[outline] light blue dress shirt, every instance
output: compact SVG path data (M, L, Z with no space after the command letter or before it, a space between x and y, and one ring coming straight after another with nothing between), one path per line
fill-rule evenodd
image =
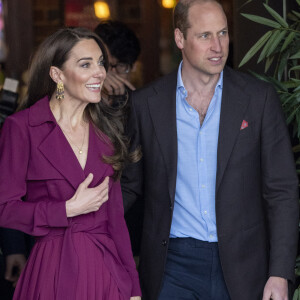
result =
M178 148L177 174L175 198L173 217L171 228L170 237L191 237L202 241L217 242L217 237L215 207L215 194L217 161L217 152L220 116L222 96L223 80L223 71L221 74L212 99L208 108L206 116L201 127L198 112L186 102L187 92L183 84L181 74L182 62L179 67L177 78L176 103L176 113Z

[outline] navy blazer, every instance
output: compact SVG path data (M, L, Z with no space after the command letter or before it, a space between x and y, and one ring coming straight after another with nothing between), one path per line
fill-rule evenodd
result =
M261 299L264 286L269 276L279 276L293 281L298 237L298 181L288 132L278 96L271 85L226 67L224 71L223 88L218 144L216 190L216 215L219 251L224 277L232 300L248 300ZM149 300L157 299L161 287L166 259L175 194L177 167L176 95L177 72L173 72L150 85L133 93L131 99L131 111L128 127L132 150L138 145L142 146L143 157L140 162L129 166L123 174L122 185L125 211L137 199L143 199L145 208L140 260L140 278L144 299ZM241 130L242 121L247 121L248 126Z

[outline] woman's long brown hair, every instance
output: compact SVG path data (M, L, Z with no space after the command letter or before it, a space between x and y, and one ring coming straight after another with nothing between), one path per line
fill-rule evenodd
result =
M64 64L68 59L71 51L78 42L84 39L92 39L96 41L102 51L104 59L104 66L107 71L108 67L108 59L106 50L104 45L100 38L90 30L83 28L64 28L59 30L47 38L39 47L32 60L29 70L29 79L28 90L26 98L22 103L19 109L23 109L29 107L45 96L51 98L56 89L56 83L50 78L49 71L51 66L55 66L62 69ZM103 161L111 165L114 170L114 179L119 179L122 171L126 163L138 161L141 155L139 150L129 154L128 151L128 141L124 134L124 125L122 121L122 110L117 110L113 109L103 100L98 103L92 103L88 104L85 110L85 117L93 123L95 127L105 134L109 138L114 150L112 155L102 157Z

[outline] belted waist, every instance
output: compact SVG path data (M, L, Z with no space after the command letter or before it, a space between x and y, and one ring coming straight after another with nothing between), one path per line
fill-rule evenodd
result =
M106 234L108 231L108 226L107 221L97 224L97 227L92 228L84 224L76 223L70 223L68 227L64 227L52 228L51 229L47 235L40 237L34 237L37 242L47 241L57 237L63 237L66 232L69 234L83 232L90 234Z

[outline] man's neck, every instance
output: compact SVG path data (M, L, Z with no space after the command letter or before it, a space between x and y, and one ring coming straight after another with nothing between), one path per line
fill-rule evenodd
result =
M201 73L198 71L194 72L190 70L185 70L184 66L182 66L181 74L183 83L185 87L188 91L201 91L205 93L210 93L208 92L214 91L220 77L220 74L213 74L213 75Z

